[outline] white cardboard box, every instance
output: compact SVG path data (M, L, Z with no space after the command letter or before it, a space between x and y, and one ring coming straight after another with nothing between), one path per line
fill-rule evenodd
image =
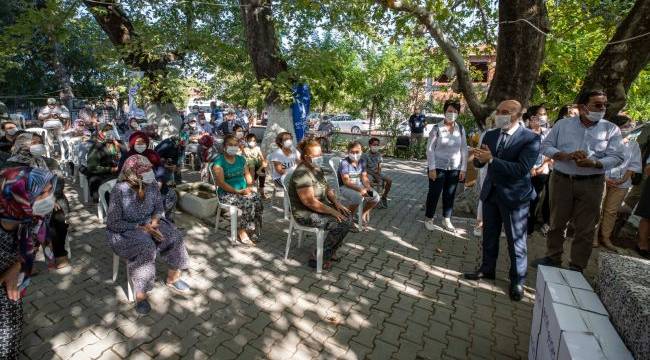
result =
M620 336L609 319L610 318L590 312L581 311L581 315L587 326L599 343L603 353L607 359L618 360L634 360L634 358L623 342Z
M594 336L590 334L570 332L565 332L561 338L558 356L558 360L602 360L606 359L605 355L601 351L599 343Z
M542 314L540 331L537 346L535 360L554 360L558 358L560 339L564 332L574 332L587 333L588 329L580 314L580 310L572 306L550 302L545 304Z

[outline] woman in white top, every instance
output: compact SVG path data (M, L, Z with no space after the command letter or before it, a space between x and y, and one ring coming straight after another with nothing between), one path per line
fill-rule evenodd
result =
M601 215L598 236L594 241L593 246L596 247L602 246L611 251L617 252L616 247L612 244L610 239L616 220L618 211L622 205L624 199L632 185L631 179L634 173L642 173L642 166L641 151L639 145L636 141L630 141L628 136L633 127L633 122L626 116L621 115L611 116L609 121L615 124L620 128L623 138L623 145L624 161L617 167L607 170L605 174L606 186L601 209Z
M528 222L528 234L530 235L534 232L535 222L537 218L536 213L536 209L541 197L543 190L548 182L550 169L549 167L553 160L539 153L538 158L531 171L531 182L537 195L535 199L531 201ZM548 118L546 108L542 105L534 105L529 108L525 115L528 119L528 128L540 136L542 142L548 133ZM542 206L543 225L549 224L550 215L550 211Z
M284 175L287 169L295 168L300 159L300 152L293 147L293 138L290 132L281 132L276 137L275 143L279 147L270 156L269 158L272 164L272 178L277 186L282 186L281 179L282 175Z
M449 100L444 103L445 119L443 123L435 125L429 135L426 153L427 157L429 186L427 197L425 227L432 232L435 228L433 218L441 192L443 199L443 227L449 231L456 231L450 220L452 214L457 183L464 181L467 165L467 142L464 128L456 120L461 108L459 102Z

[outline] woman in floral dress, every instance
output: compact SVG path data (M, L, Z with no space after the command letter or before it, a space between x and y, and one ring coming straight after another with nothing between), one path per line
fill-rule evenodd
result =
M169 266L166 283L171 289L181 293L188 293L190 289L187 283L180 279L181 271L188 268L189 257L183 241L183 235L170 221L165 218L163 202L151 164L147 158L141 155L133 155L126 160L117 182L110 195L110 203L107 214L107 243L118 256L127 259L127 265L136 296L136 311L141 314L148 314L151 308L147 298L147 292L153 288L155 276L155 260L158 253Z

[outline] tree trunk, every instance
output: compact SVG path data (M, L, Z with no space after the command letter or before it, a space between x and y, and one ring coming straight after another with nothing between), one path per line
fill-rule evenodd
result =
M585 79L580 93L591 90L598 89L604 90L608 96L609 107L606 116L610 117L617 114L626 104L628 90L641 71L647 66L650 60L650 20L650 0L637 0L625 19L619 24L614 35L608 44L591 67Z
M499 0L499 26L495 75L492 81L485 101L487 113L482 114L482 118L487 117L492 110L503 100L514 99L520 102L526 108L532 96L534 87L538 78L540 68L544 58L545 36L538 29L548 33L549 27L546 7L544 0L525 0L519 1ZM528 22L520 20L525 18Z
M246 46L253 65L253 69L258 82L267 82L271 84L271 88L265 98L267 104L268 118L267 126L262 143L262 151L267 155L273 148L275 136L280 132L287 131L295 135L291 110L280 102L277 91L273 87L275 81L279 75L289 69L286 61L281 57L272 16L271 0L240 0L241 15L245 32Z

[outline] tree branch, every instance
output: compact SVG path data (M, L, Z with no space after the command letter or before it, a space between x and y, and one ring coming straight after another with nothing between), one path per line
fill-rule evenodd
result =
M460 92L462 93L471 111L477 119L486 118L488 110L486 106L480 102L477 95L474 90L473 83L468 67L463 57L452 42L446 37L441 28L435 20L433 14L424 8L401 0L374 0L380 5L398 12L408 13L417 18L420 23L425 26L430 34L455 68Z

